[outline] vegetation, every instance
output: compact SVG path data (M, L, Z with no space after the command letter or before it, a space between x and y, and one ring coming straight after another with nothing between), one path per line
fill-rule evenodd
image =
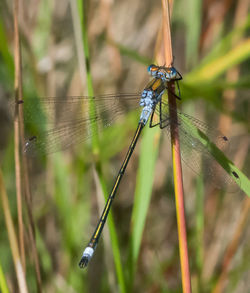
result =
M137 125L138 111L132 111L90 140L61 152L28 159L28 174L32 199L27 205L27 200L22 200L25 254L15 246L15 234L11 224L12 220L20 246L20 219L17 212L21 205L16 198L13 120L10 103L14 98L15 67L14 58L15 52L12 1L2 0L0 7L0 119L1 126L0 153L1 232L0 239L0 292L16 292L21 278L15 270L20 256L22 261L29 292L72 292L182 292L170 144L164 130L145 127L142 137L127 168L102 237L95 254L86 271L80 270L78 265L82 252L92 234L107 195L110 190ZM172 24L172 34L174 65L184 76L180 83L181 101L177 103L181 110L205 122L230 138L230 149L224 149L221 154L211 145L210 150L225 170L230 165L240 175L240 183L232 193L223 184L218 188L206 171L197 170L193 172L183 163L185 201L189 258L193 292L250 292L248 278L250 269L249 224L250 191L249 174L249 144L250 40L249 35L250 23L249 4L247 0L229 1L190 1L176 0L173 5ZM59 1L39 0L19 3L19 29L21 46L23 99L57 96L62 99L67 96L94 95L113 93L139 93L149 80L146 68L156 57L160 66L162 37L161 20L161 1ZM38 104L37 111L31 117L25 135L41 130L45 119ZM22 167L22 193L26 194L25 171ZM223 174L215 167L219 181L223 181ZM33 219L36 248L32 243ZM95 105L91 102L90 111L95 111Z

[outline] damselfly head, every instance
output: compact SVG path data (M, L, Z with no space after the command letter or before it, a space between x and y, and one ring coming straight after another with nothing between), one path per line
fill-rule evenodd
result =
M148 66L147 70L149 74L153 77L161 79L165 81L170 81L175 79L178 78L178 74L177 70L173 67L158 66L153 64L152 64Z

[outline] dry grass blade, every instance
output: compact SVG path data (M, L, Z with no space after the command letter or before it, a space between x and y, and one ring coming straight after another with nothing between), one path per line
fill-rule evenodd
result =
M22 210L22 197L21 174L21 161L19 151L20 140L19 142L20 135L18 117L18 108L16 107L14 124L14 128L15 158L15 168L16 182L17 204L18 214L19 236L19 242L21 253L21 258L24 269L26 265L25 262L24 234L24 230ZM19 2L18 0L14 1L14 9L13 13L14 19L14 38L15 46L14 50L15 64L15 85L14 83L15 91L15 101L17 102L22 97L21 74L20 46L18 22Z
M38 254L35 241L35 228L32 211L31 200L30 186L28 174L28 165L26 156L23 159L23 168L21 168L21 160L19 150L20 142L19 138L21 138L21 142L23 145L25 140L24 137L23 114L22 104L18 105L18 101L22 100L23 95L22 82L21 50L20 47L20 38L18 22L19 10L19 1L15 0L14 5L13 18L14 16L14 26L15 48L14 54L15 58L15 101L17 106L15 112L14 130L15 148L16 188L17 192L18 213L19 233L19 237L22 263L24 267L24 273L25 271L26 262L25 258L24 235L24 230L22 210L22 189L21 172L23 172L24 183L25 201L28 214L28 229L31 246L31 252L35 263L35 267L37 284L37 288L38 292L42 292L42 286L40 268L39 263Z
M1 200L7 228L10 245L15 266L15 269L18 283L19 289L21 293L25 293L28 292L23 267L21 261L20 256L17 239L9 207L8 196L7 196L4 184L1 169L0 172L0 192Z

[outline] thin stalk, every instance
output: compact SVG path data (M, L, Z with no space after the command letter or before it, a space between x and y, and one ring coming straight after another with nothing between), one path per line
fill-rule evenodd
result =
M32 210L31 199L30 184L28 174L28 165L27 158L23 155L23 165L21 169L21 161L19 149L20 143L20 137L21 139L21 143L23 146L25 141L24 136L23 111L22 104L18 104L18 101L21 101L23 97L22 80L21 50L20 45L20 36L18 23L19 7L19 0L15 0L14 5L14 9L13 13L14 19L15 52L15 97L16 107L14 125L15 153L15 164L16 180L17 200L18 212L19 234L19 238L21 254L22 263L24 267L24 273L25 271L25 263L24 230L22 210L22 185L21 174L23 175L24 181L24 192L25 204L27 209L28 219L28 233L30 240L32 258L34 259L36 276L37 286L37 291L42 293L42 285L39 261L37 249L35 239L35 227Z
M21 163L19 149L20 142L19 137L20 139L19 123L18 119L19 117L18 112L19 108L17 105L16 107L14 123L14 142L15 148L14 146L15 166L16 189L17 203L18 221L19 233L19 243L21 254L21 261L25 271L26 264L25 261L24 232L23 218L22 211L22 197L21 174ZM19 99L22 95L21 76L21 69L20 62L21 64L20 55L20 46L18 21L19 5L19 0L14 0L14 9L13 13L14 21L14 50L15 72L15 79L14 83L15 91L15 96L16 106Z
M182 281L182 287L184 293L189 293L192 291L191 286L191 281L189 267L188 249L186 231L185 215L183 182L181 162L180 144L178 128L176 123L174 123L170 125L171 127L171 145L172 149L173 169L174 180L177 223L178 228L179 248L181 269ZM171 39L170 22L170 8L169 0L162 0L163 22L163 33L164 47L166 66L172 66L173 62L172 47ZM177 114L176 99L172 92L174 92L174 82L168 82L168 94L169 104L173 106L170 110L170 116L172 121L177 121Z
M20 293L24 293L28 292L27 287L24 270L23 271L23 266L21 261L18 243L12 219L9 206L8 197L5 188L2 175L2 171L0 169L0 194L5 220L6 225L12 254L16 273Z
M78 63L85 64L86 71L87 87L87 94L92 97L94 94L92 79L90 68L90 61L88 40L87 31L86 8L84 5L84 1L78 0L78 8L80 20L80 25L79 29L76 21L74 27L75 31L76 39L80 39L79 33L81 33L83 47L78 40L77 44L83 48L84 54L78 54L79 58L82 57L86 58ZM125 285L125 280L122 267L121 262L120 252L114 223L112 215L112 212L109 213L108 223L113 254L114 256L116 273L121 293L122 292L126 292ZM103 178L103 175L101 171L101 166L100 161L94 165L97 172L98 181L96 178L96 182L100 182L101 189L105 199L108 197L107 188ZM99 145L98 136L94 134L92 141L92 150L94 154L98 157L99 151ZM97 134L98 130L97 125L94 120L91 124L91 133ZM94 99L90 100L89 108L90 112L95 112L95 106ZM74 3L71 3L72 7L72 14L75 10Z

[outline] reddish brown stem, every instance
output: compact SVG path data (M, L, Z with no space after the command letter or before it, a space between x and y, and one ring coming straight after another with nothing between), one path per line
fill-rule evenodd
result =
M182 282L183 292L187 293L191 293L191 280L189 268L188 247L187 242L185 217L184 196L182 173L180 148L178 127L176 122L171 125L171 143L172 147L173 167L175 194L176 208L177 220L179 243L180 260L181 268ZM165 62L166 66L172 66L173 62L172 47L171 39L170 20L170 5L169 0L162 0L163 16L163 37L164 41L165 53ZM177 121L177 116L176 97L172 94L174 91L174 82L168 82L168 94L169 104L172 105L170 112L170 117L172 121Z

